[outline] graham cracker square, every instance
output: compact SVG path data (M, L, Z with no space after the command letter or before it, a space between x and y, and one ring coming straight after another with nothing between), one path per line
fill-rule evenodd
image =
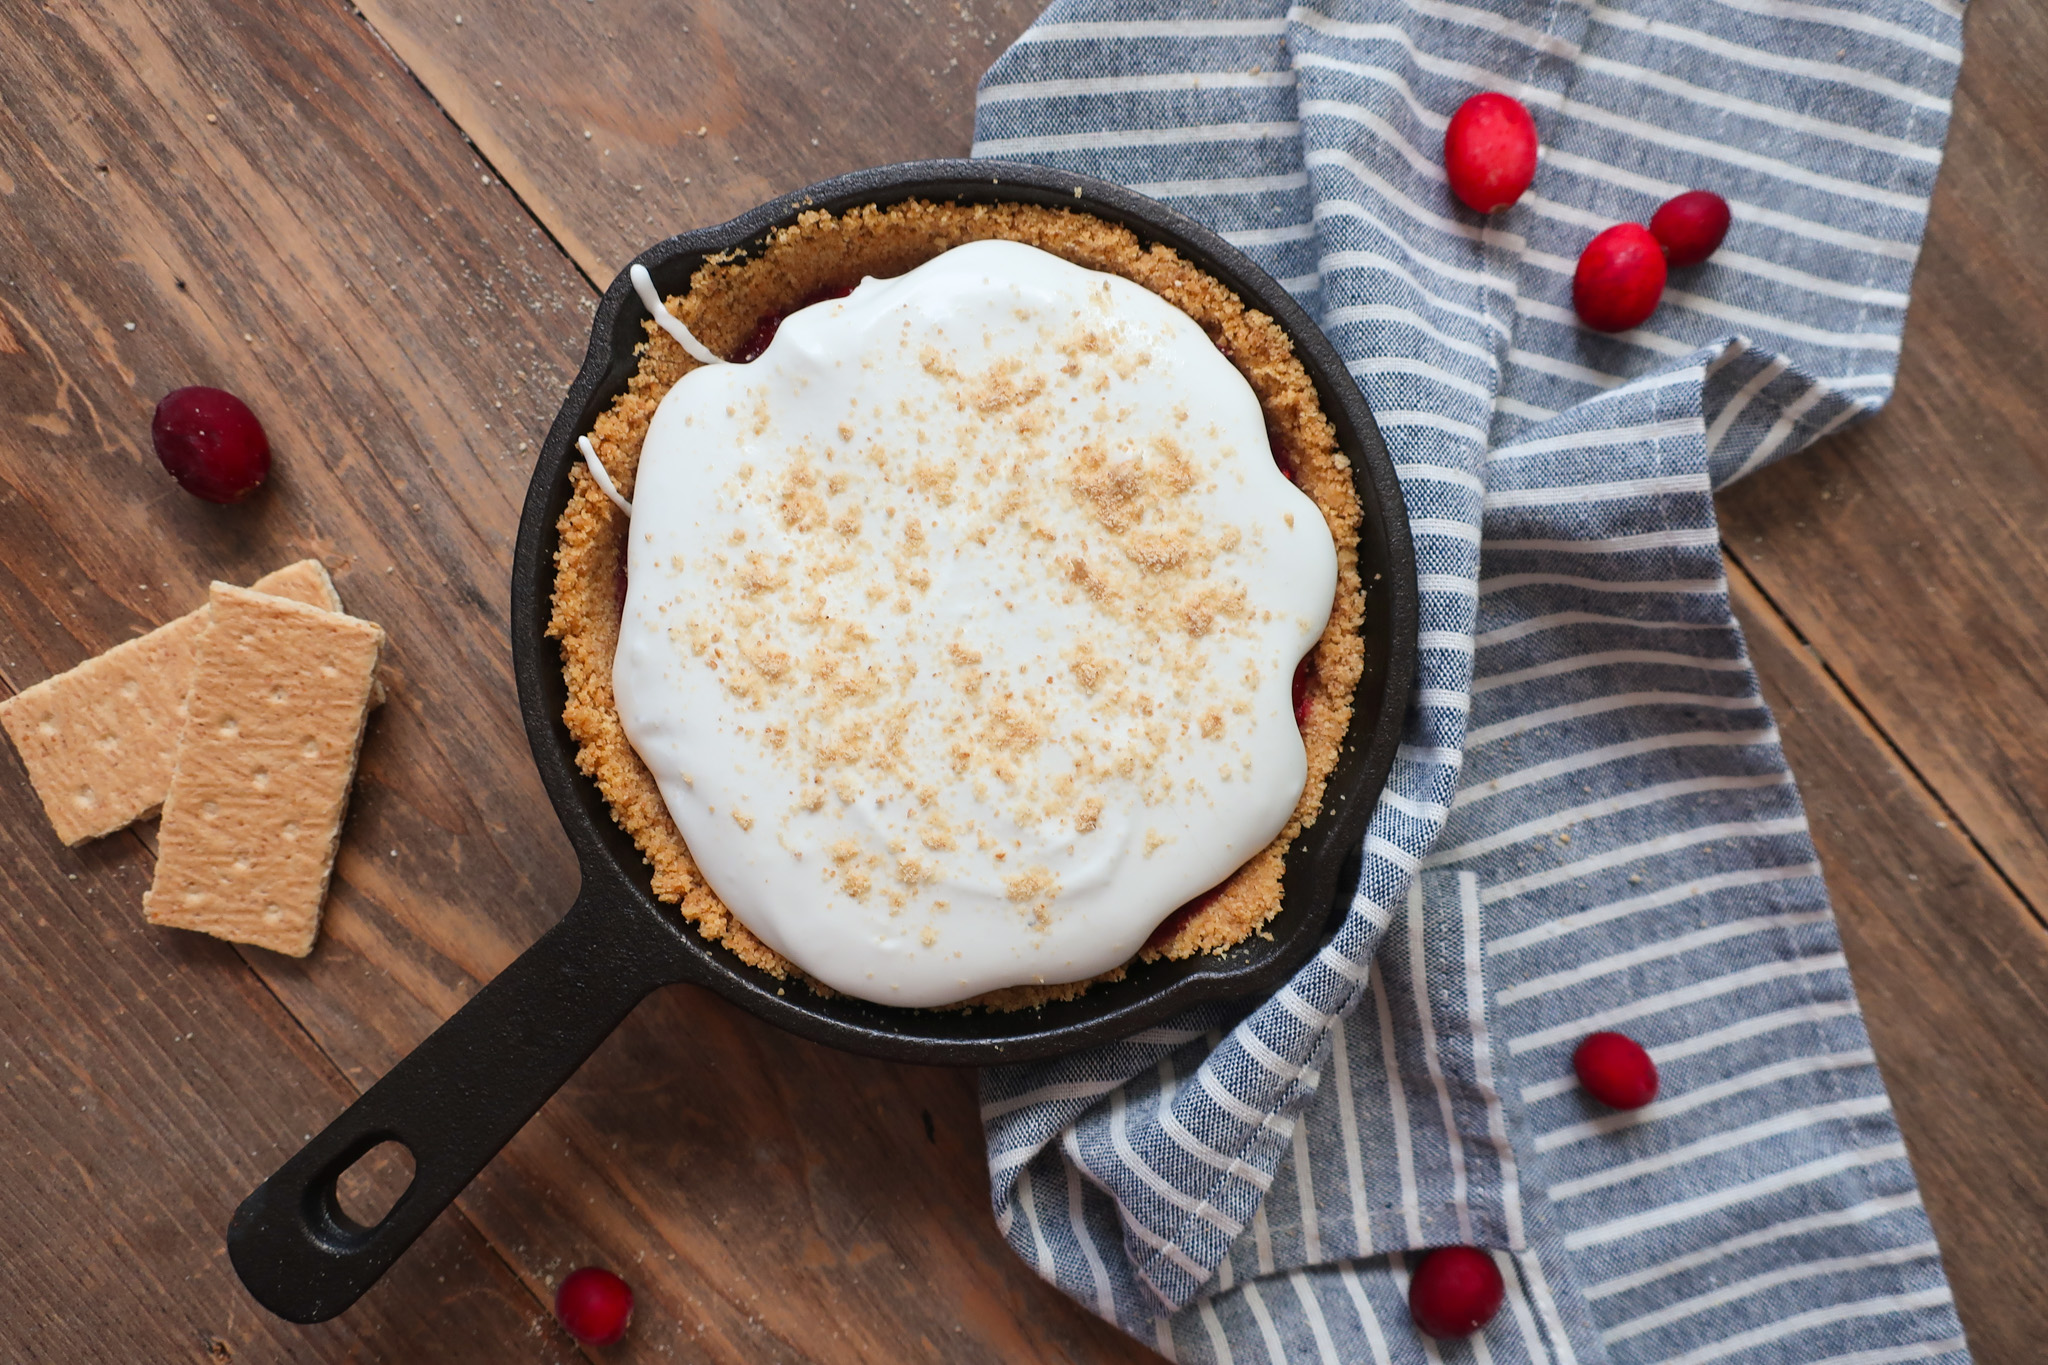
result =
M206 627L207 608L202 607L0 702L0 725L13 741L57 834L68 846L108 834L157 811L169 789L197 644ZM338 613L342 607L325 567L309 558L257 579L256 590Z
M155 879L143 902L147 920L304 957L313 947L355 768L385 632L377 624L217 581L210 589L207 629L198 642L184 728L164 809Z

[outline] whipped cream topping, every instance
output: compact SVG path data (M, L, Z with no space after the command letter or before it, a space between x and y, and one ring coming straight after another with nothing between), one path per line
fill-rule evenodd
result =
M1084 980L1127 961L1168 913L1224 879L1280 833L1303 791L1307 760L1291 706L1292 671L1326 625L1338 573L1332 538L1316 506L1275 467L1256 395L1190 318L1144 288L1020 244L994 241L960 246L908 273L790 315L757 361L698 368L673 385L649 426L633 491L626 600L613 676L618 712L710 887L760 938L821 982L854 996L906 1007L947 1004L1002 986Z

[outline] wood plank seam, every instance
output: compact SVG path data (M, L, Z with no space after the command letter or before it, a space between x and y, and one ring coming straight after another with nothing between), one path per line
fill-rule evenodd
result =
M1949 824L1968 842L1973 852L2044 930L2048 930L2048 912L2031 900L1949 802L1876 717L1855 694L1847 682L1747 566L1731 543L1725 540L1721 544L1731 567L1792 637L1805 649L1839 694L1842 703L1856 715L1889 756L1942 812Z
M595 279L511 181L507 179L485 151L434 92L413 70L366 12L352 4L347 4L348 12L360 22L378 45L462 141L469 152L489 173L497 185L506 191L524 217L534 226L561 257L599 296L603 294L606 284Z

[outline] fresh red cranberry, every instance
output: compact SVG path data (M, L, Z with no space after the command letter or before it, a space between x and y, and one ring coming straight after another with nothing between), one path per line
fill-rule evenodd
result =
M763 354L776 335L781 324L790 314L817 303L846 297L852 293L852 286L833 286L816 291L785 311L769 313L758 322L754 331L731 358L734 363L749 363Z
M1655 1063L1641 1045L1621 1033L1605 1031L1587 1035L1573 1054L1573 1068L1583 1088L1600 1102L1617 1109L1639 1109L1651 1103L1659 1092L1659 1076Z
M1695 265L1704 261L1722 244L1731 223L1731 210L1726 200L1711 191L1695 190L1678 195L1658 208L1649 223L1649 230L1665 249L1669 265L1681 267Z
M1418 1263L1408 1290L1411 1314L1419 1330L1437 1339L1463 1338L1483 1328L1497 1313L1504 1302L1504 1282L1496 1263L1487 1253L1467 1245L1433 1249Z
M584 1267L570 1273L559 1287L555 1303L556 1314L563 1327L581 1343L598 1346L608 1346L620 1340L629 1326L633 1305L632 1289L615 1274L597 1267Z
M216 387L192 386L171 391L156 406L151 425L153 448L162 465L185 490L212 503L227 504L240 500L262 483L269 473L271 461L268 439L258 419L240 398Z
M1297 666L1292 679L1292 702L1298 728L1304 728L1311 710L1315 677L1311 656L1304 656Z
M1526 107L1508 95L1489 92L1472 96L1451 116L1445 135L1445 167L1451 189L1458 199L1477 212L1491 213L1513 205L1531 185L1537 165L1538 137L1534 122Z
M1578 262L1573 283L1573 303L1579 317L1591 329L1616 334L1641 325L1656 310L1668 275L1663 247L1647 229L1638 224L1623 223L1597 234L1584 250Z

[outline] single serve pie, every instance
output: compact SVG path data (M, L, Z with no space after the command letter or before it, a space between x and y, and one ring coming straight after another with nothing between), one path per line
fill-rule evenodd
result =
M653 892L752 966L886 1005L1016 1008L1072 996L1140 961L1228 950L1277 913L1287 846L1317 816L1362 668L1357 495L1331 426L1281 327L1174 252L1083 212L1024 205L908 203L841 213L809 212L751 252L712 259L667 301L636 266L635 282L650 313L635 375L587 436L560 527L550 633L559 639L579 760L652 867Z

